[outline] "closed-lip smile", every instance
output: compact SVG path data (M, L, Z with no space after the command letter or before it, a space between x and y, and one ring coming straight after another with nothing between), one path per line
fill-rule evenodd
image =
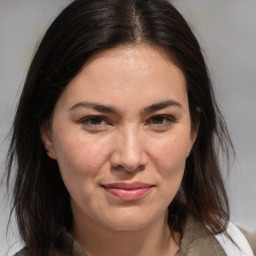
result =
M149 184L141 182L137 182L129 183L122 182L118 183L111 183L103 185L102 186L107 192L123 201L134 201L138 200L146 195L150 190L150 189L154 186Z

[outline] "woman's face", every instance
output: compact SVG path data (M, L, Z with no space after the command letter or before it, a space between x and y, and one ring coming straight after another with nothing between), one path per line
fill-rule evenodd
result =
M79 220L115 230L136 230L152 224L158 219L166 215L168 206L172 201L178 190L183 176L186 159L190 151L196 135L191 129L188 101L184 76L180 69L172 63L162 50L144 45L131 47L119 47L101 52L91 58L77 75L68 85L58 100L54 111L50 128L45 125L41 128L42 138L46 148L50 151L49 156L57 160L63 180L71 198L71 205L75 221Z

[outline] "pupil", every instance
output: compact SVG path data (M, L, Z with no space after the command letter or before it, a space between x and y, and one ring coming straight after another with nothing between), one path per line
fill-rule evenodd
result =
M163 117L161 116L155 116L157 117L153 117L153 123L156 124L163 123Z
M91 122L93 125L97 125L101 123L101 118L95 117L91 119Z

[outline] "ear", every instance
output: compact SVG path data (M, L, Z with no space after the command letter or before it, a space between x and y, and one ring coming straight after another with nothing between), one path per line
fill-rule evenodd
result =
M187 157L189 156L192 149L195 141L197 137L198 132L200 124L200 121L201 111L200 107L196 107L196 113L195 122L192 127L191 132L189 145L187 153Z
M49 122L47 121L45 121L40 127L40 131L41 139L43 143L48 156L52 159L56 160L56 153L54 147L53 141L52 138L52 134Z

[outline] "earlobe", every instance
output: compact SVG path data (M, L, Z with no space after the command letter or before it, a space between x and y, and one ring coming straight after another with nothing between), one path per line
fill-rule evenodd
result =
M44 122L40 127L40 131L41 139L44 145L46 152L47 155L52 159L56 160L56 155L52 138L52 135L50 127L48 122Z

